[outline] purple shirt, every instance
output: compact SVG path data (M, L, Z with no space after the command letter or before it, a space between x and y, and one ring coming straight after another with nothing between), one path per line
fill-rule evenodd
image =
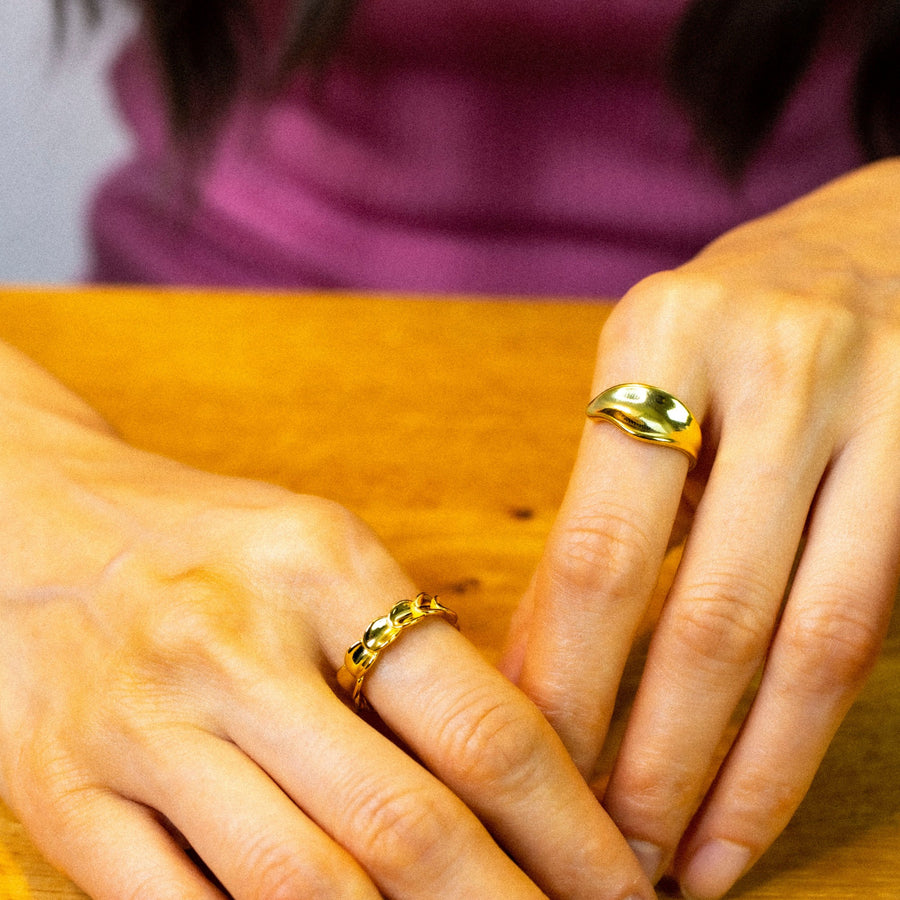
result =
M687 0L441 0L362 0L347 41L319 95L299 76L266 103L248 91L240 97L206 164L190 168L167 149L166 119L153 64L140 37L124 50L113 73L118 103L136 138L133 157L101 185L91 213L95 280L237 286L354 288L397 291L566 296L618 296L643 275L681 263L726 229L783 204L863 162L850 125L850 83L855 58L838 38L826 42L771 138L738 187L721 178L662 84L662 52Z

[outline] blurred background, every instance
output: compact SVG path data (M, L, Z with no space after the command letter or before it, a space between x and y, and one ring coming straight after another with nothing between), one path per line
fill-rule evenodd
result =
M62 283L78 279L85 268L84 211L92 189L103 169L127 151L127 138L117 122L104 81L106 67L123 35L130 28L133 15L123 3L107 3L111 8L98 31L88 31L79 15L72 15L63 45L57 42L51 0L0 0L0 282ZM71 0L74 14L78 12L76 0Z

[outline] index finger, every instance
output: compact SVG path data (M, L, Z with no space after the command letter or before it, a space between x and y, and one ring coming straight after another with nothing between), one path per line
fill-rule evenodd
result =
M530 589L530 606L516 652L522 663L517 682L547 716L585 776L590 774L603 745L622 673L637 630L655 587L679 508L689 465L688 457L669 446L648 444L605 422L588 421L570 484ZM701 398L696 387L678 385L678 377L653 372L647 382L669 386L676 382L677 395L695 413ZM599 390L612 382L602 369L594 386Z

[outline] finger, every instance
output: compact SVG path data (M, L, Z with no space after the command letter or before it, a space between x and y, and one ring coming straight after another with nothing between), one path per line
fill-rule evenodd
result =
M471 808L524 870L551 896L617 899L655 896L631 852L576 769L554 731L540 712L459 634L444 625L414 630L391 648L367 679L367 696L391 729L418 753L427 766ZM477 896L495 896L483 888Z
M526 650L517 683L547 716L584 775L590 773L602 747L622 673L636 632L653 591L679 506L687 470L685 456L670 449L640 443L608 424L588 424L569 489L535 576Z
M722 896L782 831L806 792L833 735L874 662L886 631L896 588L900 555L900 469L895 448L884 446L879 453L848 448L834 468L817 501L804 554L752 710L712 792L679 855L678 869L685 889L693 896L705 900ZM872 535L871 522L883 523L878 535Z
M69 876L94 900L120 900L124 897L139 897L143 900L223 900L223 896L197 869L150 810L143 806L101 789L81 789L43 809L38 816L28 816L25 824L51 863Z
M533 612L524 621L520 616L510 651L522 661L517 683L550 720L582 773L590 778L600 755L614 707L618 687L635 635L649 605L677 515L688 466L685 456L667 447L639 442L607 422L591 422L586 425L569 488L539 564L533 584ZM665 273L641 281L618 303L601 332L594 393L629 380L653 384L673 393L690 409L698 422L703 422L708 396L705 364L697 356L698 341L685 332L684 307L676 279Z
M519 683L527 649L535 602L535 577L534 575L514 612L501 658L496 666L514 683ZM683 545L703 490L703 482L696 476L685 484L673 527L668 539L668 550ZM640 627L641 633L649 632L655 624L665 595L659 587L666 587L672 579L670 574L656 585L653 604L647 609ZM666 568L674 571L672 564L676 557L669 556L666 561ZM698 472L706 468L702 465Z
M498 669L513 683L518 683L520 680L529 638L531 620L534 613L535 583L535 578L533 577L513 614L506 640L501 657L497 664Z
M193 728L172 730L165 741L151 746L145 759L140 784L142 799L165 814L236 900L263 897L303 897L317 900L353 898L376 900L380 895L371 880L349 854L304 814L278 785L234 744Z
M302 684L283 681L280 687L266 686L251 703L230 711L228 719L229 734L285 790L313 821L357 860L385 895L398 898L447 898L483 896L534 898L541 896L537 888L500 849L465 804L424 768L344 705L323 681ZM435 627L422 624L416 631Z
M765 654L824 462L813 457L800 468L790 449L796 446L792 440L779 441L770 431L763 439L743 430L724 434L681 564L655 632L640 685L604 801L614 820L640 851L648 870L658 875L676 847L705 790L729 721Z

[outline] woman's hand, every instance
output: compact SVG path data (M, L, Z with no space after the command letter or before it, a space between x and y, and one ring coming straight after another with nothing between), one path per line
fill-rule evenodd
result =
M361 522L335 505L263 484L202 473L126 446L73 397L14 353L0 352L0 484L3 561L0 584L0 791L46 855L98 900L222 898L222 892L192 860L199 858L233 898L454 898L495 897L650 898L653 891L623 839L601 809L544 717L455 630L440 621L422 623L400 638L366 679L366 694L388 728L418 759L350 709L334 678L346 650L372 622L415 588Z
M897 585L900 554L900 161L888 161L862 169L773 214L728 233L688 264L640 283L617 305L601 337L594 392L625 382L645 382L675 394L702 421L704 444L699 466L689 475L685 455L634 440L613 426L588 422L565 502L530 590L515 621L504 668L546 713L584 774L592 775L606 732L623 667L682 508L692 513L684 556L654 633L641 685L605 795L605 806L636 849L653 879L673 863L686 892L697 898L718 898L751 865L782 830L805 793L832 736L876 659L887 626ZM760 669L762 680L742 729L711 788L717 750L740 699Z

